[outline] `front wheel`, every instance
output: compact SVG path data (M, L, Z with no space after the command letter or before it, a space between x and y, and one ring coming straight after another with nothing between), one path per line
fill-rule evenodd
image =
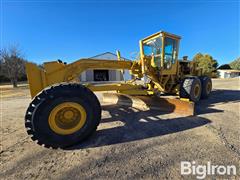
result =
M101 119L101 107L99 102L97 98L94 93L87 88L79 84L62 84L54 86L45 89L40 93L36 96L30 104L27 110L25 118L25 124L28 133L33 140L37 141L38 144L43 145L47 147L58 148L64 148L72 145L83 140L91 135L96 129Z

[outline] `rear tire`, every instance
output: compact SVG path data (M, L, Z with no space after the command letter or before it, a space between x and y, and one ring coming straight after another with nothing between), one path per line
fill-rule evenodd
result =
M194 102L198 102L200 100L202 88L201 86L201 82L199 78L197 77L188 77L186 78L185 78L182 82L180 86L180 98L187 98L192 101Z
M210 78L207 76L201 76L199 77L202 85L201 99L205 99L208 98L212 90L212 83L211 78Z
M82 141L91 135L96 129L101 119L101 107L99 102L95 94L87 88L79 84L62 84L54 86L45 89L41 92L33 99L28 108L25 117L25 127L27 128L27 132L35 142L36 140L39 145L44 145L45 147L60 148L64 148L75 144L78 142ZM78 117L76 114L72 115L77 111L71 107L72 109L63 112L68 112L67 116L70 116L66 118L71 118L75 119L79 118L78 123L84 116L84 123L82 123L81 127L75 131L65 134L57 133L52 127L50 122L51 112L62 104L66 105L67 103L81 107L85 113L81 114L79 110ZM55 116L56 118L61 117L58 119L62 120L65 114L62 115L62 109L60 112L60 116ZM66 121L67 119L63 119ZM75 124L72 125L75 126Z

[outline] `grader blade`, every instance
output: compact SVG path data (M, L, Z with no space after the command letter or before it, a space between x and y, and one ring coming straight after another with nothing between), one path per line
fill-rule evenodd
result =
M175 113L182 114L190 116L195 114L195 106L193 102L180 100L181 99L163 97L151 96L132 96L123 94L115 93L103 93L103 101L104 103L108 103L126 106L135 108L143 110L157 110L170 113Z

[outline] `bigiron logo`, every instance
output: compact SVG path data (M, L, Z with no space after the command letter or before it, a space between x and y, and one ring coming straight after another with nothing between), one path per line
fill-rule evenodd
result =
M236 173L237 169L235 165L212 165L211 162L207 162L207 164L205 165L200 165L198 164L194 161L191 162L187 161L181 161L181 175L195 175L197 179L204 179L207 175L212 176L216 175L220 176L227 175L236 175Z

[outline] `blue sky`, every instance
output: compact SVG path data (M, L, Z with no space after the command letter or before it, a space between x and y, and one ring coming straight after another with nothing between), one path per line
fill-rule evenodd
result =
M187 55L191 58L198 52L211 54L221 64L227 63L235 59L240 56L240 39L239 31L240 17L239 13L240 5L239 1L232 1L228 0L222 1L167 1L168 0L160 1L144 0L134 1L130 0L104 1L52 1L11 1L3 0L1 3L1 47L7 47L13 44L17 44L20 48L28 60L40 63L51 60L61 59L65 61L70 62L83 57L90 57L107 51L114 52L119 49L123 57L130 58L134 52L139 52L138 41L146 36L161 30L173 33L182 36L180 47L180 57Z

